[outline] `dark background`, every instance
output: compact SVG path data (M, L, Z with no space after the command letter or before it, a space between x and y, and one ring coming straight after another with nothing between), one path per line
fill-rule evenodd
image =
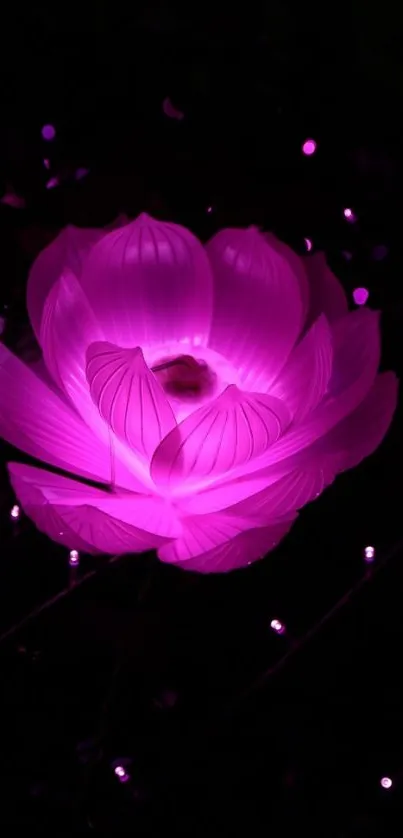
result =
M317 502L304 510L287 540L263 562L230 576L205 578L160 565L152 555L98 563L83 556L76 578L70 577L66 553L36 533L28 521L10 522L9 511L13 502L4 467L0 479L0 629L6 631L47 599L69 592L0 643L0 825L63 833L101 831L218 836L303 833L331 838L402 835L403 739L401 671L403 574L402 549L400 407L385 443L365 464L344 475ZM122 211L134 217L140 210L185 224L204 240L221 227L254 224L270 229L303 254L305 236L322 249L350 295L361 284L369 289L371 306L382 309L383 367L402 372L402 97L401 20L391 4L350 3L320 10L289 4L251 3L236 12L214 5L178 6L161 2L122 5L105 2L38 3L26 9L14 4L3 14L0 59L0 196L11 186L27 202L24 210L0 204L1 303L6 320L5 341L28 359L36 353L28 333L24 299L27 271L35 255L67 222L89 227L106 224ZM113 762L127 759L131 782L120 785L113 774ZM166 95L186 116L181 122L167 118L161 108ZM313 158L302 157L301 143L314 137L319 147ZM361 559L364 545L376 544L376 562L369 567ZM56 125L56 141L45 144L40 134L43 123ZM269 629L274 616L286 622L288 632L281 638ZM341 210L352 205L358 223L347 224ZM89 175L78 183L73 175L78 167L89 168ZM384 774L394 779L390 792L379 787ZM57 189L44 188L50 176L61 178ZM2 446L2 462L17 455ZM74 587L86 573L98 572Z

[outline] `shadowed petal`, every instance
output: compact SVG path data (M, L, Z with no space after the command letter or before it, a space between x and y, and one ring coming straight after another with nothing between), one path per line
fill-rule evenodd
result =
M238 369L242 379L242 386L254 390L265 390L280 372L296 341L303 325L304 309L299 282L290 263L281 252L266 241L254 228L247 230L230 229L219 231L207 245L207 251L214 274L214 309L209 346L223 355Z
M212 275L206 254L200 242L188 231L179 225L159 222L142 213L135 221L103 238L93 249L84 267L82 278L83 287L107 340L125 348L157 346L186 340L191 343L206 344L210 328L212 301Z
M398 396L398 380L393 372L386 372L377 376L373 385L367 396L355 410L341 422L314 447L314 456L318 452L324 457L330 455L335 468L339 472L355 467L365 458L371 455L381 443L389 428L396 408Z
M92 399L97 406L100 414L116 435L131 448L139 451L149 460L160 441L176 426L176 421L171 407L160 384L147 366L140 348L127 350L106 342L96 342L87 349L87 368L86 373Z
M36 336L40 341L40 329L43 307L48 294L54 284L60 277L64 270L72 272L76 277L80 276L83 263L92 246L104 236L108 230L126 223L126 216L120 216L113 224L104 229L83 229L70 225L63 229L49 245L38 256L33 264L28 278L27 293L27 305L30 321Z
M196 481L221 475L248 462L268 449L280 436L290 420L289 410L279 400L264 394L239 391L235 385L231 385L214 401L196 411L179 424L162 442L155 452L151 465L151 476L156 483L162 485L174 485L186 480Z
M131 494L113 495L46 471L21 464L10 463L8 467L13 488L23 508L39 529L56 541L72 548L81 549L87 552L112 553L140 552L156 548L181 533L181 527L173 509L164 501L155 497Z
M326 392L332 370L333 353L331 332L325 317L322 315L294 349L279 377L270 389L270 394L284 401L289 408L295 422L300 422L320 403Z
M310 306L307 324L310 325L323 313L331 324L348 313L348 307L347 298L342 285L329 268L326 263L326 259L323 253L318 253L304 258L303 263L307 273L310 292Z
M293 250L270 233L265 233L264 237L269 245L279 253L289 264L298 281L301 299L303 306L303 321L307 316L310 305L310 290L307 275L305 268L304 259L297 255Z
M8 442L31 456L57 467L94 480L109 483L111 479L112 467L110 452L106 446L88 429L79 416L39 379L32 371L0 344L0 435ZM125 488L132 488L138 483L122 464L119 468L119 485Z
M158 550L158 556L163 561L176 564L186 569L204 573L222 573L251 564L255 560L262 558L269 552L276 547L279 542L289 531L297 516L291 515L279 520L273 520L269 526L240 530L236 535L234 526L234 536L223 542L216 531L223 529L223 524L218 522L219 516L194 516L183 521L184 535L175 542L171 542ZM217 545L203 551L202 546L207 544L206 536L212 529L213 539L217 541Z
M350 313L335 323L332 330L334 360L331 378L328 389L330 397L337 398L344 394L354 381L355 388L359 382L357 404L366 394L372 385L376 375L380 361L380 344L379 313L362 308Z

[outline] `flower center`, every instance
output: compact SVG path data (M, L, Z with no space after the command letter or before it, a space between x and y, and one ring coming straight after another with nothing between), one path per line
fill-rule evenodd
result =
M212 395L216 387L216 375L204 360L195 358L189 355L180 355L176 357L163 358L152 366L151 370L157 378L167 394L171 397L187 401L198 400L202 397Z

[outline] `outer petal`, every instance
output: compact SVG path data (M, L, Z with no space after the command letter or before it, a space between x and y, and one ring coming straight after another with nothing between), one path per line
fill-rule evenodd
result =
M327 486L333 481L335 473L330 463L324 458L323 464L313 465L303 470L294 470L288 475L256 494L226 509L225 513L252 518L264 523L273 518L278 518L298 510L318 497Z
M147 366L140 348L130 350L105 342L97 342L90 345L87 351L87 379L93 401L97 406L100 414L114 433L132 449L137 450L149 460L157 446L166 435L176 427L176 421L171 407L160 384Z
M308 325L315 321L323 312L330 323L344 317L348 312L348 306L347 299L342 285L329 268L326 263L326 259L324 253L319 253L306 257L302 260L307 273L310 290L310 307L308 317Z
M53 285L59 278L64 270L68 269L79 277L84 258L91 248L104 234L104 230L88 229L82 229L72 226L68 226L62 230L58 236L39 255L33 264L29 275L27 289L27 307L32 326L39 341L40 337L40 329L43 307L47 296Z
M140 552L152 549L181 533L181 527L172 508L164 501L155 497L140 495L112 495L43 470L11 462L9 469L12 485L17 496L26 512L40 529L54 540L71 548L81 549L87 552L114 553Z
M70 274L63 277L54 285L49 294L44 307L41 329L41 342L46 363L54 379L65 392L86 423L110 450L113 444L114 464L114 478L119 486L124 484L120 483L122 467L126 472L126 467L138 475L141 484L133 477L130 487L135 491L144 491L144 484L150 483L148 471L143 468L136 457L116 439L112 439L110 430L104 421L92 399L86 375L86 352L89 344L103 339L103 335L78 280Z
M223 355L239 370L244 388L257 390L266 389L279 373L291 351L301 330L304 317L304 306L301 296L299 282L288 260L261 235L254 228L247 230L222 230L207 244L207 250L214 274L214 311L209 346Z
M158 485L172 486L187 480L194 482L214 478L241 466L266 451L281 434L290 420L289 410L279 400L264 394L239 391L235 385L231 385L214 401L196 411L179 424L162 442L155 452L151 465L151 476Z
M313 456L331 457L335 469L339 472L355 467L365 458L371 455L381 443L389 428L396 408L398 395L398 382L394 372L386 372L377 376L371 389L358 408L342 421L328 434L313 447Z
M40 340L46 365L53 378L69 397L86 422L96 419L92 423L97 431L102 424L98 412L94 407L89 391L86 375L86 351L90 343L104 339L103 334L79 282L71 272L66 273L54 284L45 302L41 325Z
M311 328L294 350L279 377L270 389L270 394L284 401L290 409L295 423L300 422L320 403L326 393L332 370L333 353L331 332L325 317L322 315Z
M83 287L108 340L126 348L137 346L164 345L180 341L185 341L206 344L210 328L212 304L212 275L204 249L198 240L186 229L174 224L158 222L144 214L124 228L105 237L93 249L84 267L82 279Z
M379 313L367 309L358 309L339 320L333 327L332 334L334 353L334 360L331 378L329 384L329 397L338 398L343 395L353 382L357 398L356 405L366 395L373 383L377 372L380 360L380 346Z
M8 442L30 455L57 467L91 479L109 483L114 469L109 449L91 433L76 413L72 410L27 367L0 343L0 434ZM138 485L135 478L120 464L115 481L123 487L132 488Z
M268 244L282 256L288 262L294 273L298 281L301 299L303 304L304 320L308 313L310 305L310 289L304 262L293 250L270 233L265 233L264 236Z
M318 407L299 425L293 424L289 429L265 454L252 464L247 464L242 471L244 475L283 462L284 467L294 468L296 456L326 434L357 407L367 395L375 379L380 357L380 343L378 314L367 309L360 309L349 314L334 326L333 337L334 360L332 374L328 389L328 395Z
M218 516L195 516L184 521L185 532L182 538L168 544L158 550L159 558L163 561L176 564L186 569L206 573L227 572L236 568L243 567L258 559L262 558L270 551L276 547L279 542L287 533L296 519L297 515L291 515L279 520L273 520L269 526L241 530L230 539L225 541L216 532L223 527L222 522L218 524ZM207 534L212 532L211 541L217 540L217 544L203 551L201 546L207 543L206 538ZM188 558L181 558L182 554Z

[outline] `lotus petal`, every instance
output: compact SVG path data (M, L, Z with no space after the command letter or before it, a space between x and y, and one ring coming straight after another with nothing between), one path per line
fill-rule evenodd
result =
M10 463L8 467L13 488L23 508L41 531L45 532L54 540L71 548L80 549L86 552L114 553L139 552L156 548L181 533L181 526L172 507L164 501L155 497L131 494L113 495L43 470L16 463Z
M333 353L331 332L325 317L322 315L310 329L293 351L290 357L275 383L270 389L270 394L284 401L290 409L294 422L300 422L317 407L326 393L332 370Z
M200 242L186 229L175 224L159 222L144 214L125 227L104 237L92 250L84 266L82 278L83 287L107 340L125 348L159 346L185 341L199 345L206 344L209 335L212 306L212 275L206 254Z
M253 228L249 230L226 229L216 234L206 247L214 274L214 309L209 346L224 356L239 370L244 388L255 390L267 389L280 372L295 344L302 327L304 318L304 304L301 297L299 282L288 260L261 235Z
M279 400L265 394L240 391L235 385L230 385L216 400L194 412L176 427L161 443L155 452L151 465L151 476L157 485L174 485L185 480L198 481L224 474L246 463L265 452L281 435L290 420L290 415L286 406Z
M147 366L140 348L127 350L106 342L98 342L90 345L87 351L87 378L92 398L98 409L100 414L114 433L132 449L137 450L149 460L157 446L166 435L176 427L176 421L171 407L160 384Z
M26 366L0 343L0 433L3 438L29 455L56 467L93 480L109 483L114 466L110 451L91 431L74 411L51 390ZM138 482L123 465L119 464L116 480L121 487L131 489L138 488Z
M322 313L326 315L327 320L331 323L345 316L348 312L348 307L347 298L342 285L327 266L325 257L323 253L318 253L311 256L305 257L303 261L308 278L310 293L310 306L307 323L308 326L315 321Z
M273 520L267 527L253 527L240 532L222 543L217 535L218 544L206 550L201 548L207 545L206 534L210 532L210 515L198 516L197 529L197 541L190 535L194 529L196 516L183 522L185 531L182 538L168 544L158 550L158 556L162 561L176 564L189 570L193 570L202 573L221 573L245 566L264 556L275 547L291 528L297 516L294 514L279 520ZM214 532L221 526L215 521L213 527ZM181 559L182 552L187 558Z

